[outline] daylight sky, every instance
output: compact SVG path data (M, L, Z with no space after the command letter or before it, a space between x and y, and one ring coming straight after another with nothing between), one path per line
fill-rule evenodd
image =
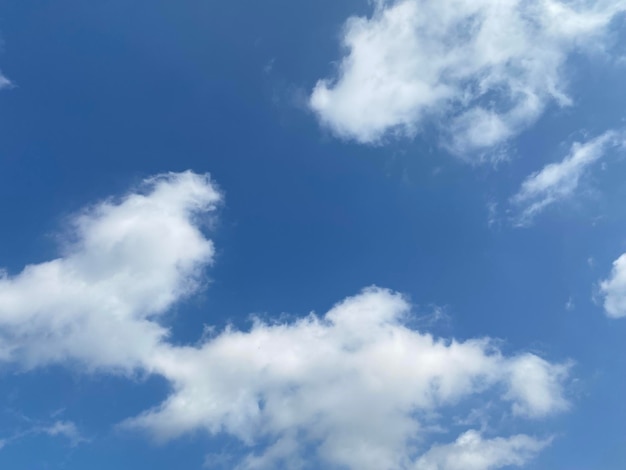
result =
M0 468L14 470L206 469L469 470L624 470L626 459L626 0L320 0L316 1L114 0L0 0Z

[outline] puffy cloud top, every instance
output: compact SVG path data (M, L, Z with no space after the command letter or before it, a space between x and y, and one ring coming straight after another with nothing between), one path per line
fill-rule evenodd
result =
M220 194L207 177L188 172L162 175L146 180L142 191L130 194L117 201L105 201L88 208L71 220L70 235L61 258L27 267L18 275L0 277L0 359L17 361L28 367L69 360L81 362L91 368L109 367L132 369L145 363L155 346L167 335L167 331L152 319L165 312L179 299L193 292L201 282L202 268L211 262L214 252L212 241L206 239L196 225L198 214L213 210L220 199Z
M352 17L345 24L343 35L344 54L335 76L318 81L310 97L310 105L324 125L337 135L364 143L378 142L389 134L413 136L427 122L439 122L445 147L462 156L484 151L509 139L535 121L550 103L566 106L572 104L563 70L569 56L575 51L603 49L605 35L612 20L626 9L626 1L513 0L504 2L496 0L376 0L372 17Z
M169 340L162 314L201 286L203 269L213 261L214 246L199 227L222 198L208 176L188 172L162 175L146 180L140 190L117 199L100 202L71 219L64 253L58 259L25 267L21 273L0 278L0 359L30 368L50 364L70 364L101 373L140 371L161 376L171 383L171 395L159 406L123 423L127 428L142 429L162 440L197 431L230 434L252 449L234 464L241 468L300 468L320 464L327 468L382 469L489 469L525 463L547 443L533 436L490 437L468 429L453 443L427 446L433 427L449 429L451 424L445 413L466 403L498 403L495 413L518 419L541 419L569 407L564 391L569 365L549 362L529 352L505 356L489 338L458 340L438 338L410 328L411 306L405 296L374 286L333 306L325 315L312 314L291 322L264 322L257 319L247 332L231 327L194 346L174 345ZM66 425L50 432L73 434Z

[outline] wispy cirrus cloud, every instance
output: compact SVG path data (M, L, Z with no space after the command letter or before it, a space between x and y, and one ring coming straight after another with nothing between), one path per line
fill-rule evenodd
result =
M71 421L59 420L49 424L37 423L33 423L28 427L17 432L7 437L0 439L0 449L14 442L34 436L45 435L51 437L58 437L65 438L72 447L91 441L83 435L75 423Z
M340 137L363 143L376 143L391 135L414 136L424 124L435 123L440 129L443 145L455 154L476 157L515 136L536 121L550 104L567 107L574 102L569 94L565 65L571 54L579 51L606 50L607 36L612 20L626 10L626 1L612 0L570 2L561 0L502 1L494 0L376 0L372 17L352 17L345 24L341 39L345 52L334 75L317 82L310 96L310 106L324 126Z
M0 346L2 361L31 368L53 364L69 365L94 373L127 373L135 370L164 377L173 387L170 396L160 405L124 422L126 429L141 429L160 439L172 439L195 431L235 436L249 451L231 462L233 468L279 468L344 467L358 469L431 468L434 462L463 461L461 456L484 451L494 456L475 464L474 470L486 470L529 461L545 444L544 436L482 436L467 428L450 443L431 445L433 427L458 433L444 411L482 400L498 404L488 409L493 420L506 417L531 423L569 409L566 389L570 363L550 362L532 353L505 354L488 338L466 339L438 338L410 327L413 307L403 295L374 286L342 301L322 315L313 314L292 322L255 322L248 331L230 327L194 346L172 345L163 314L202 285L202 270L213 261L214 246L200 228L222 199L209 177L188 172L149 178L138 191L94 205L71 220L66 247L58 259L25 267L20 273L0 278ZM80 435L71 424L59 422L40 431L75 439Z
M611 149L619 147L626 148L626 135L622 132L612 130L583 143L577 142L573 144L568 155L560 162L549 164L539 171L527 177L522 184L520 190L510 199L515 212L514 223L519 226L529 226L539 214L552 205L566 200L574 196L581 180L594 164L604 157Z
M45 426L40 426L32 430L33 433L40 434L45 434L52 437L63 437L69 440L72 446L75 446L90 440L82 435L75 423L68 421L57 421L52 424Z

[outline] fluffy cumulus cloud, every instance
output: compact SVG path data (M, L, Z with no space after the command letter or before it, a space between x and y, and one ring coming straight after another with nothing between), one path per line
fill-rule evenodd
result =
M311 315L288 323L255 321L247 331L230 327L194 346L174 345L169 341L164 312L202 285L202 269L212 261L214 248L200 228L221 198L209 177L188 173L161 175L146 181L140 191L95 205L71 220L69 236L62 256L49 262L30 266L15 275L5 275L0 282L0 348L3 360L33 367L53 363L69 364L102 373L137 370L163 377L171 383L171 393L162 404L124 422L126 428L143 430L164 441L192 432L225 433L238 439L249 451L244 456L212 455L206 461L225 460L231 468L307 468L321 465L325 468L382 469L493 469L527 462L546 445L545 435L485 436L469 429L452 428L452 415L489 401L495 419L540 420L569 407L564 391L569 365L553 363L530 353L504 355L491 339L443 340L411 328L411 306L405 296L373 286L339 303L323 315ZM45 431L51 435L75 436L75 429L63 422ZM434 429L452 434L451 442L431 445Z
M619 318L626 317L626 252L613 263L613 269L611 274L608 279L601 281L600 286L601 293L604 298L604 308L607 315L612 318Z
M447 341L412 330L404 324L410 314L410 304L400 295L380 288L370 288L336 305L322 317L313 315L290 324L269 324L257 322L249 332L228 330L197 348L164 348L152 362L155 371L172 381L175 391L160 407L128 422L129 426L146 428L162 439L174 437L193 430L205 430L213 434L224 431L250 444L269 440L276 443L260 455L249 456L245 468L254 468L264 461L263 468L274 468L312 448L325 466L361 469L412 468L417 451L413 441L427 436L428 416L459 404L469 397L486 395L499 397L516 415L538 419L567 407L561 385L567 374L567 365L552 364L531 354L508 357L502 355L489 340ZM499 457L492 462L515 462L522 459L524 446L509 445L501 451L510 458ZM480 468L497 468L491 463Z
M548 164L541 170L529 176L523 183L518 193L513 196L511 201L516 211L515 220L516 224L522 226L531 224L536 216L552 204L569 199L574 195L582 177L589 171L592 166L606 155L612 149L617 148L626 149L626 137L623 132L609 131L584 143L574 143L568 155L560 162Z
M168 334L154 319L163 314L180 298L191 293L201 282L202 268L211 262L214 251L212 243L205 238L195 223L198 216L214 209L221 197L207 177L187 173L162 175L145 181L142 191L130 194L117 201L106 201L89 208L71 220L63 256L48 262L27 266L14 277L5 273L0 278L0 360L17 362L28 367L63 361L78 361L91 368L108 367L130 369L143 365L154 349Z
M520 435L505 438L484 439L477 431L469 431L461 435L453 444L439 445L433 446L427 453L420 457L414 470L487 470L510 466L523 466L548 444L548 441L543 441Z
M460 155L476 154L502 143L534 122L551 102L563 107L572 104L564 74L567 59L574 52L585 50L603 50L613 18L626 11L626 0L529 0L375 0L372 17L352 17L346 22L343 33L344 56L334 77L318 81L310 97L310 106L322 123L338 136L364 143L378 142L389 134L413 136L426 121L439 124L445 147Z

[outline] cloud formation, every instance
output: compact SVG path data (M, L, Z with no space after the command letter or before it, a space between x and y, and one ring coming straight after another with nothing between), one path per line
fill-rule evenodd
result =
M468 431L460 436L454 443L443 445L435 445L425 454L418 459L415 466L415 470L484 470L495 469L510 466L522 467L533 458L544 448L548 445L549 441L536 439L523 435L518 435L507 438L484 439L477 431Z
M45 435L51 437L61 437L66 439L73 448L81 444L89 442L89 439L83 436L74 422L68 421L63 421L59 420L49 424L35 424L24 430L17 432L9 437L0 439L0 450L7 445L32 436Z
M212 211L221 197L207 177L188 173L162 175L146 180L140 192L132 193L117 201L105 201L85 210L70 221L63 256L51 261L25 267L21 273L11 276L5 273L0 278L0 360L16 362L28 368L57 362L76 361L92 369L117 368L128 371L144 365L157 345L167 337L167 331L154 320L166 312L176 301L192 293L200 284L204 267L211 262L214 252L213 243L205 238L195 223L197 216Z
M609 278L600 282L600 290L601 294L604 298L604 309L607 315L612 318L621 318L626 317L626 252L613 263L613 268Z
M324 126L340 137L363 143L377 143L389 135L414 136L425 123L437 123L445 147L459 155L479 154L504 142L532 124L552 102L561 107L571 105L573 101L568 94L564 68L572 53L584 50L603 50L611 21L626 10L626 0L569 1L557 0L506 1L486 0L375 0L372 17L352 17L345 24L342 37L345 53L334 76L318 81L310 95L310 106Z
M263 468L276 468L285 457L293 459L312 447L324 465L361 469L412 468L416 453L411 441L428 436L425 426L431 423L424 417L458 405L470 397L494 396L510 406L513 413L526 418L541 418L568 408L561 386L568 373L568 365L552 364L532 354L505 357L488 339L461 341L439 339L410 329L404 323L410 316L410 304L400 295L380 288L370 288L339 303L322 317L313 315L290 324L268 324L257 321L249 332L227 330L198 348L163 348L153 360L154 369L173 383L174 393L159 407L129 421L126 425L148 429L160 439L169 439L191 431L204 430L214 434L224 431L249 444L270 440L275 443L259 455L247 457L250 462L266 462Z
M68 421L55 421L52 425L33 428L30 432L36 434L44 434L53 437L64 437L69 440L72 446L76 446L89 440L82 435L75 424L75 423Z
M510 199L517 212L515 219L516 225L523 226L531 224L536 216L549 206L558 202L566 200L574 195L584 174L612 148L619 146L626 149L626 136L622 133L615 131L608 131L593 139L583 143L576 142L572 146L569 153L561 162L548 164L541 170L531 175L523 182L519 191Z
M528 352L505 356L490 338L459 340L437 338L409 327L412 307L405 296L374 286L333 306L325 315L312 314L292 322L264 322L257 319L247 332L230 327L195 346L170 344L164 314L178 301L194 292L202 283L202 270L213 260L214 248L199 227L222 198L208 176L188 172L162 175L146 180L142 189L116 200L102 201L72 219L64 254L53 261L30 266L14 276L6 275L0 280L0 349L3 361L34 367L53 363L77 365L92 372L113 373L137 370L164 377L173 387L170 396L159 406L123 423L126 428L144 430L163 441L196 431L230 434L250 449L233 463L238 468L307 468L318 464L328 468L379 469L450 468L471 461L474 470L493 469L508 465L522 465L547 444L545 440L527 435L485 438L469 428L454 442L430 446L433 428L451 430L451 411L472 407L484 400L494 404L493 419L539 420L569 408L564 389L570 365L553 363ZM45 432L73 436L72 428L62 424Z

